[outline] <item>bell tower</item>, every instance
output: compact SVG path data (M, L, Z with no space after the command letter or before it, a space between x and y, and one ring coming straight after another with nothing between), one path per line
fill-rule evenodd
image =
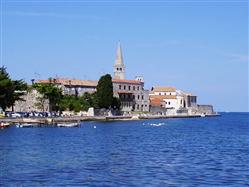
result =
M125 79L125 66L123 62L123 58L122 53L121 45L122 44L118 43L117 54L116 53L116 58L114 66L114 79Z

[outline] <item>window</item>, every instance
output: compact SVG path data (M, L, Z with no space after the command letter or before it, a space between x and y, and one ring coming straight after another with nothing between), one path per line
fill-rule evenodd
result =
M141 108L143 108L143 105L141 105Z
M128 86L129 91L131 88L131 86Z
M121 90L121 85L119 85L119 89Z
M144 106L147 107L147 105Z
M171 93L170 94L171 96Z
M166 93L163 94L166 95Z
M119 69L120 68L117 68L117 72Z
M140 95L137 96L138 100L140 99Z
M137 86L137 90L139 90L139 86Z
M139 110L139 105L137 105L137 110Z
M135 95L133 95L133 99L135 99Z
M133 90L135 90L135 86L133 86Z
M159 94L160 95L161 95L160 91Z
M120 68L120 71L122 71L122 68Z
M170 102L167 103L170 105Z
M124 89L125 91L126 87L124 84Z
M142 101L144 98L143 94L141 97Z
M167 102L164 103L167 104Z

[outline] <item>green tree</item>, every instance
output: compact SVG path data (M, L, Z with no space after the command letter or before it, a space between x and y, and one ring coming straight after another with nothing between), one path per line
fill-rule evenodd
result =
M14 105L15 101L19 100L23 100L22 97L26 92L27 88L27 84L22 80L12 80L6 70L6 67L1 67L0 70L0 107L5 111L7 107L10 107Z
M96 96L99 108L105 108L107 109L111 107L113 100L113 89L112 78L110 74L106 74L100 78L98 82Z
M42 94L43 98L49 100L49 111L58 111L59 109L59 104L62 98L62 90L56 86L56 85L51 82L48 84L42 84L36 83L32 86L41 94Z
M113 97L112 104L112 108L114 109L118 109L119 110L121 106L121 102L119 98L115 97Z

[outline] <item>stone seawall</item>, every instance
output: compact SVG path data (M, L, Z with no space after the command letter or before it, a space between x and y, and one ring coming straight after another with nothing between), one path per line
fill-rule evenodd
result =
M198 113L207 115L208 114L214 114L213 106L211 105L197 105L197 107Z
M66 123L73 123L83 121L116 121L123 120L121 121L128 120L126 121L135 120L139 120L154 119L158 119L177 118L193 118L204 117L201 115L146 115L142 116L112 116L84 117L68 117L48 118L4 118L0 119L0 122L8 122L13 124L17 124L28 123L32 124L36 123L41 124L47 124ZM204 116L206 117L210 117L221 116L218 114L208 114Z

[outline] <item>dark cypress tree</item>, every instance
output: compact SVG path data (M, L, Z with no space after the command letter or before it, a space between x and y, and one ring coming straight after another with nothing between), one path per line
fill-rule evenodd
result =
M12 80L6 70L6 67L1 67L0 70L0 107L5 111L6 108L13 106L16 100L22 100L22 96L27 93L25 92L27 89L27 84L22 80Z
M103 76L102 75L98 82L96 95L97 95L98 106L101 108L105 108L107 109L111 107L113 100L113 89L112 78L110 74L107 74Z

